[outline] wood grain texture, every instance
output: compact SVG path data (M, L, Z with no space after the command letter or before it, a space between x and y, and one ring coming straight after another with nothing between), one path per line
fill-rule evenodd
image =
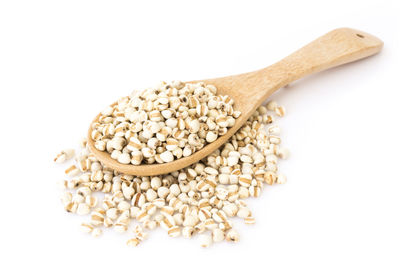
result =
M296 80L308 75L373 55L379 52L383 46L383 42L377 38L367 33L349 28L340 28L332 31L315 40L282 60L266 68L248 73L220 78L203 80L200 81L217 86L218 94L229 94L235 101L234 108L241 111L242 115L237 119L235 125L223 136L190 156L169 163L134 166L120 163L110 157L108 153L97 150L94 146L94 142L91 138L90 128L88 134L88 144L90 149L101 162L107 166L122 173L141 176L160 175L181 169L204 158L229 140L232 135L243 125L256 109L273 93L280 88ZM99 114L94 120L98 120Z

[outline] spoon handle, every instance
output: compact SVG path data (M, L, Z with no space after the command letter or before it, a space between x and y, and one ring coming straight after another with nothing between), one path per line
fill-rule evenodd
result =
M266 68L256 72L260 76L265 77L270 89L272 85L278 85L274 88L280 88L290 83L307 75L331 68L340 65L358 60L375 54L379 52L383 46L383 42L379 39L367 33L353 29L347 28L338 28L318 38L290 55L278 62Z

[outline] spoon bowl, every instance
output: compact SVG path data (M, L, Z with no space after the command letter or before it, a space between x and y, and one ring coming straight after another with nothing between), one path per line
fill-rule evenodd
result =
M383 46L383 42L370 34L350 28L340 28L332 31L320 37L282 60L266 68L252 72L231 76L213 79L201 80L202 82L216 86L218 94L229 95L234 101L234 109L241 111L241 116L237 118L233 127L229 128L226 134L189 156L178 159L168 163L135 165L129 164L122 164L111 158L110 153L97 150L94 145L94 141L91 137L91 126L88 132L88 145L92 153L106 166L122 173L141 176L148 176L164 174L184 168L204 158L228 141L231 136L235 134L261 104L278 89L290 83L307 75L361 59L378 53ZM93 121L98 121L100 114Z

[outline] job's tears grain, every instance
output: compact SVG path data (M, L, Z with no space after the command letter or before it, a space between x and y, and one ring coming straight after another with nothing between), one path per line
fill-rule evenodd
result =
M60 198L66 211L83 215L90 215L89 220L81 225L83 231L97 237L102 234L102 228L114 228L116 232L132 235L127 242L128 246L136 246L146 239L149 231L161 227L171 237L191 238L194 234L199 234L201 247L208 247L214 242L228 241L233 242L239 241L239 234L233 227L232 218L237 217L247 224L254 224L255 220L244 199L260 196L261 192L266 185L286 183L286 177L278 172L278 161L288 157L288 150L281 147L280 128L272 124L275 120L274 113L279 116L284 115L286 109L271 100L266 106L261 106L228 142L210 155L186 168L168 174L148 177L141 177L122 174L102 165L87 148L85 140L81 141L81 148L75 158L75 163L68 166L65 171L70 180L64 180L59 184L67 189ZM93 125L92 137L96 140L96 148L105 150L122 162L135 164L173 161L174 159L186 156L203 147L207 142L211 142L233 125L239 114L233 110L233 101L226 97L217 97L215 87L201 84L184 84L180 82L163 83L159 86L119 100L117 105L108 108L103 112L99 123ZM72 158L73 150L67 149L56 155L55 162L60 163ZM130 229L133 219L141 225Z

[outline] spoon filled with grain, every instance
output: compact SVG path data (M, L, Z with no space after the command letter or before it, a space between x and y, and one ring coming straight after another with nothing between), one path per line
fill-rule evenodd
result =
M382 49L383 42L370 34L349 28L339 28L322 36L278 62L266 68L252 72L219 78L188 82L175 81L170 83L162 82L157 86L140 91L135 91L129 96L123 97L96 116L88 131L88 145L91 152L106 166L122 173L141 176L147 176L164 174L184 168L208 156L229 140L267 98L280 88L302 77L376 54ZM271 106L279 116L284 114L284 109L279 106Z

